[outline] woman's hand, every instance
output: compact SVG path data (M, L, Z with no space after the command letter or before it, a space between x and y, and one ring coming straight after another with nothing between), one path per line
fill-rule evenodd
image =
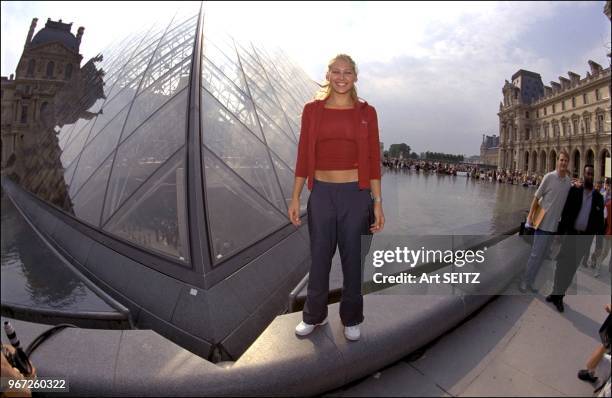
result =
M290 221L293 225L297 227L301 225L301 220L299 216L300 205L299 200L300 199L292 199L292 200L288 209L288 216Z
M374 204L374 209L373 207L375 217L375 221L370 227L370 232L375 233L381 232L383 230L385 222L385 219L382 207L382 203L376 202Z

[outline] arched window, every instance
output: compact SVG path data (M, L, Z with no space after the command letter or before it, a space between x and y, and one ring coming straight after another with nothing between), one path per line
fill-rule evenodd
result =
M55 66L53 61L49 61L47 65L46 76L50 78L53 78L53 74Z
M598 113L600 114L597 114L597 132L599 133L603 133L604 129L604 116L602 113Z
M33 77L35 69L35 61L34 59L30 59L28 62L28 64L26 76L29 77Z
M70 80L71 76L72 76L73 66L72 64L67 64L65 70L65 74L64 79L66 80Z

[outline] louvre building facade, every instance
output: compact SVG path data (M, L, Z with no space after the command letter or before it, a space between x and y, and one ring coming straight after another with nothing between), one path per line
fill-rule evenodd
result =
M318 86L288 59L281 50L271 50L208 28L204 11L196 9L190 13L184 11L113 44L83 66L75 65L74 73L49 71L49 54L59 50L78 60L78 47L71 46L73 34L53 21L35 35L31 29L14 80L3 79L2 165L4 189L54 246L98 285L128 308L135 327L150 327L196 353L236 358L286 304L287 295L305 275L309 265L306 222L298 230L290 224L286 214L291 195L303 104L311 100ZM304 218L308 192L305 188L300 201Z

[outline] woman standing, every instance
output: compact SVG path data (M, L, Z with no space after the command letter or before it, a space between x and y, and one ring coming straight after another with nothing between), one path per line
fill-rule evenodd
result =
M340 313L345 336L348 340L358 340L360 336L360 325L363 321L363 297L361 291L362 276L361 257L361 236L382 231L385 222L382 207L379 138L377 116L374 108L358 98L355 86L357 79L357 67L350 56L340 53L329 62L326 77L327 82L315 100L304 106L292 198L288 211L289 220L296 226L302 225L299 216L299 198L306 178L311 192L308 203L308 221L312 262L310 270L306 302L303 311L303 320L296 328L296 335L303 336L310 334L317 326L327 323L329 276L333 256L338 245L342 263L343 285Z

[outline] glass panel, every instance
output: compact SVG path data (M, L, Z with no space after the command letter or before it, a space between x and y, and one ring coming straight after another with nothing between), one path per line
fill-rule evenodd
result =
M103 112L97 116L90 134L86 145L90 145L88 144L97 137L101 130L106 129L106 126L112 121L116 121L118 112L121 112L122 114L123 121L125 121L125 117L130 106L127 104L122 108L116 109L120 102L113 101L108 107L104 108ZM122 130L123 124L119 128L120 132Z
M91 120L81 129L81 131L77 132L75 137L70 143L67 147L62 153L60 157L62 165L65 167L71 164L81 151L91 129Z
M173 95L188 85L190 72L190 59L186 59L185 62L174 70L169 72L163 77L156 82L148 89L137 96L129 113L128 119L121 137L122 142L136 128L165 103L172 98Z
M104 229L138 245L166 254L184 261L188 261L189 256L186 209L185 171L183 160L185 155L184 147L162 167L130 198L107 224Z
M66 185L68 188L76 170L76 163L78 162L73 162L69 167L64 169L64 181Z
M204 58L202 66L202 81L206 89L222 104L253 132L262 140L261 130L256 122L256 118L251 99L220 72L208 59Z
M271 96L264 92L249 78L247 78L253 102L265 112L274 122L280 129L284 131L287 137L295 142L295 138L291 132L291 130L286 120L283 112L272 98Z
M132 101L135 95L137 87L130 86L124 88L119 92L110 100L105 103L103 107L103 112L108 119L109 120L114 117L117 113Z
M136 91L140 83L140 81L148 65L166 26L164 24L163 28L156 27L153 34L145 36L135 53L129 60L126 65L122 68L122 71L113 87L107 97L110 102L123 88L128 87L135 91Z
M205 33L204 47L203 56L211 61L214 66L244 92L247 93L246 83L241 69L238 62L235 49L233 44L225 46L223 51L219 43L215 41L211 41Z
M294 141L290 140L262 110L258 109L257 110L259 117L266 140L267 144L273 152L275 152L286 164L293 165L295 164L297 155L297 146Z
M76 124L77 123L72 123L74 124L66 124L62 127L60 128L59 133L57 133L58 137L58 142L59 146L62 150L65 148L66 144L69 140L70 136L73 132L75 128ZM56 130L57 132L57 127L56 126Z
M288 59L283 52L277 49L274 51L268 52L261 46L257 48L257 54L264 54L271 62L275 69L283 80L283 86L289 88L289 92L296 95L296 100L298 104L302 104L310 100L317 89L316 84L300 69L295 67Z
M273 89L282 108L288 116L298 114L301 112L301 106L294 97L292 93L293 87L289 84L290 82L283 78L278 72L271 60L267 59L263 52L258 50L259 51L254 51L254 54L267 73L268 79Z
M278 176L287 206L288 207L291 201L294 182L295 179L293 170L279 159L276 155L272 154L272 159L274 164L274 168ZM300 211L302 214L306 211L307 203L310 192L305 185L300 196Z
M71 195L72 198L73 208L76 217L88 223L98 227L100 220L100 215L104 198L105 188L107 184L108 178L112 163L113 157L109 156L107 160L103 164L86 183L76 196Z
M213 251L213 261L217 263L226 257L246 247L270 234L288 222L287 218L243 182L225 165L205 148L203 153L206 185L206 204L208 212L210 234Z
M151 118L137 129L131 136L121 143L116 156L110 180L104 208L104 220L108 219L131 194L148 178L174 153L184 144L186 135L187 99L188 90L184 90L170 101Z
M167 33L156 51L139 91L143 91L161 77L181 63L190 63L191 56L195 42L195 34L197 18L193 17L183 25L178 27Z
M282 194L272 168L266 146L239 122L205 90L202 90L202 119L203 143L248 183L273 204L282 212L286 211Z
M63 149L70 145L77 135L84 127L90 120L85 118L81 118L77 120L72 124L65 124L62 128L68 128L72 125L73 126L69 136L66 137L65 145L61 148Z
M117 146L119 137L127 112L127 107L122 112L105 127L84 149L78 164L77 171L70 187L70 194L74 195L86 180L98 167L103 161Z
M238 53L240 58L243 69L246 74L250 78L264 91L271 94L271 88L268 81L264 71L259 62L255 59L253 54L250 53L250 49L245 49L241 44L237 44Z
M300 128L301 122L301 116L298 115L295 119L297 120L295 121L291 118L289 118L289 123L293 133L297 140L299 141Z

